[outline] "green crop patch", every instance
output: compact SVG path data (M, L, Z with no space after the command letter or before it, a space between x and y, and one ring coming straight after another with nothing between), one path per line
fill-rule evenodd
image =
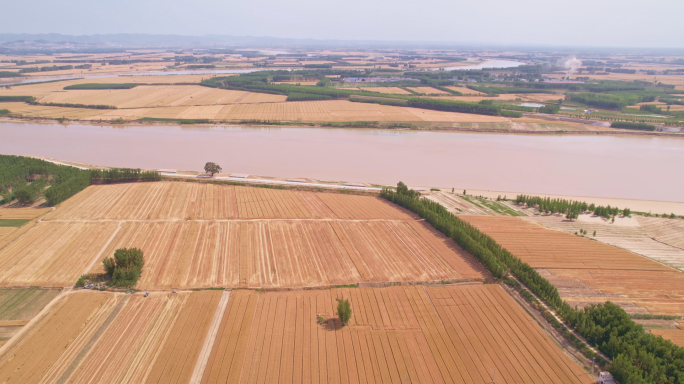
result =
M4 219L0 219L0 227L20 227L29 222L31 220L23 220L15 219L17 220Z

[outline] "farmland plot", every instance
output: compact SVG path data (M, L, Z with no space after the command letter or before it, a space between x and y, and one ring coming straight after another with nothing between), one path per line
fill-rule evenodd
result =
M670 330L661 330L655 329L650 331L654 335L662 336L663 338L671 341L675 344L681 347L684 347L684 329Z
M0 208L0 249L1 249L32 228L40 216L45 214L51 210L50 208ZM20 226L16 226L14 223L9 226L3 226L2 221L9 222L19 221ZM28 221L22 225L21 221Z
M572 234L582 229L587 231L589 238L633 252L680 270L684 272L684 248L673 247L684 235L684 225L677 226L684 221L654 218L655 220L646 225L634 226L622 226L613 224L589 223L578 221L568 221L555 215L525 218L525 220L541 224L547 228L561 231ZM636 217L641 224L642 219L652 219L648 218Z
M37 224L29 231L4 248L0 252L0 286L40 286L57 287L72 286L81 274L85 273L88 266L95 261L100 251L117 229L120 224L112 222L85 223L81 222L42 222Z
M321 286L367 282L427 281L461 279L482 279L490 275L485 269L450 240L410 213L378 197L218 185L202 183L159 182L91 186L65 202L31 231L0 253L0 267L6 258L7 277L0 276L0 284L61 286L72 285L82 272L103 273L101 259L121 247L138 247L145 252L145 269L137 287L147 289L211 287L278 287ZM86 240L77 243L68 239L82 237ZM62 258L69 250L69 260Z
M39 102L46 103L63 103L101 105L109 105L124 109L131 108L212 105L219 105L246 102L250 99L254 102L285 102L286 96L279 95L261 94L259 98L245 97L252 94L244 91L227 90L191 85L155 86L141 85L130 89L106 90L70 90L57 93L52 93L42 98Z
M515 255L535 268L558 288L562 297L572 304L583 305L611 300L631 312L673 315L684 315L684 274L677 270L625 250L577 236L552 230L515 218L493 217L460 216L477 227Z
M59 290L32 288L26 289L4 289L0 290L0 347L13 337L35 316L52 300L59 294Z
M8 383L55 383L188 383L222 292L211 291L171 294L152 293L148 298L141 295L129 295L81 291L68 293L37 323L0 355L0 379Z
M170 106L111 110L92 110L72 108L44 107L38 108L21 103L7 103L7 110L32 116L48 116L56 118L67 112L66 118L78 118L86 120L137 119L145 117L180 119L204 119L233 121L252 120L322 122L374 121L383 122L493 122L509 122L510 120L503 117L428 110L404 107L354 102L343 100L327 100L321 101L246 103L223 105ZM247 100L253 96L246 96Z
M31 319L51 301L59 294L59 290L51 289L28 288L26 289L4 289L0 290L0 323L7 321L27 321Z
M8 208L4 207L0 209L0 220L29 220L37 217L50 211L52 208L34 208L30 207L16 208Z
M496 368L496 382L507 383L537 382L572 383L591 383L591 378L561 352L517 304L498 285L433 288L409 286L384 288L337 289L322 291L276 292L258 294L251 291L233 291L202 379L202 384L225 383L266 383L285 382L308 383L377 383L383 382L440 383L491 383ZM350 299L353 315L347 327L340 327L334 314L337 298Z
M189 295L153 294L146 298L141 295L120 297L115 310L111 312L112 316L107 324L92 336L85 348L76 349L72 348L65 350L60 360L45 376L44 381L50 382L59 380L68 383L143 383L150 374L155 362L162 353L165 342Z
M127 222L105 251L105 256L122 247L138 247L144 251L146 258L145 272L138 283L139 287L151 289L193 287L287 287L391 281L430 281L448 279L480 279L489 275L471 257L425 225L414 221L398 222L300 221L271 220L265 221L197 222ZM91 272L103 272L101 264L97 263Z
M46 375L62 358L65 350L79 350L103 322L116 303L115 295L86 292L81 294L72 294L64 297L33 327L22 334L20 339L13 339L3 347L0 356L0 382L9 384L14 383L39 383Z

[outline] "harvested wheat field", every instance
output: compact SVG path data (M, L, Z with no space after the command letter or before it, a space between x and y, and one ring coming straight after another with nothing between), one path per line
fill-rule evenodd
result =
M684 329L670 330L661 330L655 329L650 331L652 334L663 337L664 339L672 341L675 344L681 347L684 347Z
M211 88L195 85L140 85L131 89L103 90L70 90L52 93L39 99L39 103L61 103L103 105L109 105L124 109L130 108L163 107L205 105L220 105L238 103L261 102L284 102L287 96L266 94L254 94L249 92Z
M194 98L190 99L185 95L185 99L174 96L167 98L159 97L163 102L173 106L156 106L159 101L133 98L112 99L108 102L115 102L151 105L146 107L111 109L98 109L70 108L20 103L3 103L3 107L11 112L27 117L58 119L62 117L75 120L102 120L106 121L115 119L136 120L143 118L186 119L203 119L227 121L261 120L295 122L339 122L362 121L393 122L434 122L505 123L511 120L504 117L439 111L365 103L359 103L342 100L287 102L278 102L274 99L279 95L245 94L245 98L232 103L218 104L210 97L203 97L198 103ZM204 91L207 89L214 92L231 92L231 99L238 91L216 90L197 86ZM79 91L89 102L93 102L83 91ZM121 92L133 92L137 87Z
M49 212L52 208L34 208L30 207L14 208L10 208L4 207L0 209L0 220L29 220L37 217Z
M52 289L27 288L29 289L0 289L0 347L22 330L24 326L58 295L61 291Z
M153 183L131 183L91 186L61 204L57 210L44 219L48 221L99 220L211 220L246 219L376 219L407 220L415 216L378 197L329 193L319 193L262 188L220 185L188 182L155 182Z
M225 383L272 383L281 382L316 383L490 383L496 370L496 383L521 383L542 382L565 383L591 383L591 379L547 337L528 315L497 284L443 288L425 288L417 286L401 286L386 288L337 289L316 291L258 293L253 291L233 291L218 332L202 378L202 384ZM337 298L350 299L353 314L348 326L340 327L334 314Z
M86 292L67 295L59 300L39 321L36 325L27 329L9 342L0 349L0 382L9 384L14 383L39 383L56 364L62 364L63 356L66 351L80 349L103 322L115 304L116 300L114 295Z
M684 236L680 231L684 231L684 225L681 229L676 226L684 220L657 219L648 225L631 225L633 223L641 223L642 217L627 219L630 225L619 225L620 218L613 224L600 220L596 222L576 221L570 221L559 215L546 215L525 218L525 220L537 223L547 228L574 234L582 229L588 232L587 237L649 258L661 263L680 270L684 272L684 248L679 248L670 244L669 242L676 242Z
M482 279L490 275L481 265L449 239L412 214L376 196L355 195L179 182L157 182L91 186L69 199L34 228L0 253L0 267L7 265L6 273L0 275L0 285L70 286L83 273L103 273L101 260L121 247L139 247L145 254L145 271L137 286L142 289L157 289L211 287L278 287L321 286L368 282L431 281L461 279ZM77 247L72 239L85 238Z
M672 315L684 315L684 273L628 251L585 238L557 231L546 229L538 225L517 218L474 216L459 216L477 227L515 255L535 268L558 288L562 297L570 303L582 305L610 300L631 312Z
M160 289L194 287L279 287L318 286L364 282L407 281L430 281L450 279L481 279L489 275L470 256L423 223L414 221L291 221L270 220L266 221L200 222L127 222L103 253L108 256L120 247L137 247L142 249L146 258L145 271L137 286L146 289ZM97 263L90 272L103 272L101 263Z
M21 115L22 117L43 118L49 118L54 119L65 118L74 120L83 119L88 119L101 114L103 110L78 108L58 107L45 106L41 105L33 105L25 103L15 102L10 103L3 103L3 109L7 109L12 113Z
M25 233L33 227L37 221L38 218L51 210L51 208L34 208L30 207L20 208L9 208L5 207L0 209L0 250ZM2 224L4 220L8 220L15 221L8 226L3 226Z
M222 295L221 291L186 292L175 294L152 293L147 299L141 295L130 295L81 291L69 293L51 308L47 314L4 350L0 352L0 379L4 383L48 382L75 383L189 383Z
M189 295L153 294L146 298L141 295L129 296L120 296L116 305L100 328L89 339L77 340L73 343L73 348L67 348L61 356L59 361L48 371L43 380L47 382L86 383L143 383L150 374L160 356L169 349L165 344L176 319L182 316L181 312ZM82 341L84 345L80 346L78 341ZM177 359L175 363L183 363ZM201 315L200 311L195 315Z
M253 120L323 122L373 121L384 122L406 121L453 122L507 122L511 120L502 117L427 110L413 108L364 103L357 103L344 100L328 100L324 101L278 102L260 102L217 105L179 106L108 110L102 110L37 106L20 103L6 103L5 108L13 112L32 117L63 117L87 120L108 120L120 118L132 120L148 117L152 118L225 120L230 121Z
M0 250L0 286L33 286L56 287L72 286L81 274L85 273L91 264L100 260L100 252L119 227L119 223L111 222L93 222L89 223L81 222L41 222Z

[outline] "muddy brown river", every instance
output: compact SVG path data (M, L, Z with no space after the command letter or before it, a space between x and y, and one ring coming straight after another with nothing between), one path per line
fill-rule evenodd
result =
M554 135L528 135L362 129L214 127L70 125L0 122L0 154L36 155L63 160L118 167L160 168L200 171L208 160L220 164L226 172L278 177L306 177L320 180L393 184L400 180L413 185L582 196L607 197L684 202L684 138L642 136Z

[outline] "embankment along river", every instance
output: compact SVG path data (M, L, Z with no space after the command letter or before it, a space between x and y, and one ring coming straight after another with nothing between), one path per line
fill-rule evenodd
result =
M471 189L684 202L684 138L644 136L548 135L529 135L361 129L215 127L74 125L2 122L0 126L0 154L35 155L63 160L118 167L165 168L200 171L207 160L219 163L225 171L277 177L306 177L320 180L393 184L401 180L411 185L465 188Z

